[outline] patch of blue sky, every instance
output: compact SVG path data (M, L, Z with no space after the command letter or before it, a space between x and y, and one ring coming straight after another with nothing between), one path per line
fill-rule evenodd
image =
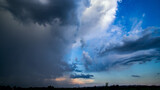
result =
M106 71L103 72L93 73L95 76L95 82L97 82L103 84L106 82L109 82L110 85L114 84L123 85L143 85L141 84L151 85L153 84L158 85L158 83L160 83L159 79L157 73L159 73L160 71L158 68L160 68L160 63L155 63L155 60L149 62L147 62L144 64L138 64L138 63L133 65L128 68L118 69L111 70L106 72ZM132 77L132 75L138 75L141 77Z
M160 6L159 5L160 1L158 0L122 0L122 2L120 2L118 6L118 10L116 14L116 18L113 24L121 26L123 26L123 30L128 31L132 30L134 28L132 28L134 23L138 23L135 21L138 20L136 21L142 20L143 22L141 26L141 27L145 29L146 28L150 26L152 26L159 27L160 25L159 21L160 19L160 14L159 10Z

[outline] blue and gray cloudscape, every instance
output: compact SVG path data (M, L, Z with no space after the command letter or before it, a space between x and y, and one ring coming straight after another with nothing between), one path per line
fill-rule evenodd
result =
M80 85L84 86L99 85L103 85L107 82L114 84L133 84L159 85L160 81L158 76L160 65L160 22L159 4L159 0L146 0L145 2L141 0L69 0L0 0L0 85L6 85L27 87L36 86L45 86L52 85L58 87L70 87ZM141 81L136 82L137 78Z

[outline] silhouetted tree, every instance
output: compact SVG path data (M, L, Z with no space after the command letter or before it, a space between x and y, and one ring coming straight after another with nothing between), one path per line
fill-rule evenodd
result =
M48 89L54 89L54 87L52 86L48 86Z
M108 87L108 82L106 82L105 87Z

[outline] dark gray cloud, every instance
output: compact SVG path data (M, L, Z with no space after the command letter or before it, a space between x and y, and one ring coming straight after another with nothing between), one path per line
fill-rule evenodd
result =
M123 44L124 43L125 44L121 45L122 46L116 45L115 47L108 49L108 48L105 50L99 53L101 55L105 54L111 51L113 51L121 53L130 53L141 50L155 49L159 49L160 47L160 35L159 37L160 33L159 31L160 29L155 30L151 31L150 32L147 28L146 31L142 32L143 34L144 32L143 37L142 35L139 39L135 40L124 40Z
M71 71L70 66L65 62L64 58L66 54L70 49L73 42L75 38L74 34L76 33L77 25L79 16L77 12L82 12L78 10L83 0L48 0L49 3L44 4L38 0L31 0L33 1L27 0L5 0L5 4L0 4L0 61L0 85L33 86L47 86L52 84L57 85L56 82L46 82L45 79L53 79L62 76L64 72L68 72ZM40 24L46 24L45 25Z
M90 79L94 77L94 75L86 74L88 75L82 74L72 74L71 73L70 78L79 78Z
M123 42L126 43L122 46L114 48L116 51L123 52L132 52L136 51L141 50L153 49L160 48L160 37L151 37L150 35L146 35L141 38L135 41L133 41Z
M82 72L82 70L76 69L73 71L78 72Z
M42 0L31 0L33 1L27 0L6 0L8 5L4 7L3 5L3 7L12 13L17 19L22 21L22 22L26 21L25 22L30 20L36 23L42 24L54 22L53 21L56 17L62 21L62 24L77 24L79 23L78 18L79 11L77 11L77 10L79 6L83 0L50 0L45 0L43 1L47 3L43 3ZM85 2L86 4L90 2Z
M52 37L54 36L46 31L50 31L51 30L47 30L42 33L41 30L44 30L39 26L29 25L25 26L21 24L18 24L15 20L15 23L11 23L9 26L4 22L14 22L14 19L13 21L9 19L10 20L4 21L0 21L0 72L0 84L3 85L8 85L27 86L31 86L48 85L44 83L44 79L49 78L55 78L63 75L63 72L70 71L68 67L67 63L64 62L62 57L65 53L67 51L68 47L69 44L66 44L62 39L57 36ZM5 19L3 17L7 18L7 14L5 13L5 16L1 16L0 18L1 20ZM1 13L1 15L4 14L4 13ZM40 31L38 30L36 29L40 29Z
M140 78L142 76L136 75L131 75L131 76L136 78Z
M117 65L129 66L135 63L143 64L144 63L148 61L150 61L154 59L155 59L159 60L160 58L160 52L151 52L150 54L146 54L145 56L145 54L141 55L137 55L127 58L128 57L122 58L120 60L113 63L112 62L112 66L119 66Z
M77 64L78 63L72 63L70 68L71 68L72 71L78 72L82 72L82 70L79 70Z

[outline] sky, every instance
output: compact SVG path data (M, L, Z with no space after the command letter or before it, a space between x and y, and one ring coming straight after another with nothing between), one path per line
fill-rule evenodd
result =
M0 85L5 85L25 87L42 87L51 85L55 87L70 87L93 86L103 86L107 82L111 85L160 85L160 16L159 7L160 1L158 0L86 0L0 0Z

